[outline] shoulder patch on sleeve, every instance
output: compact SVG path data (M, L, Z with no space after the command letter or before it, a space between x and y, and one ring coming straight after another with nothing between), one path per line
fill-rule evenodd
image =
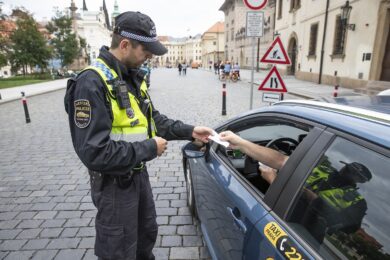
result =
M90 124L91 118L91 108L89 100L83 99L79 99L74 101L74 121L77 127L80 128L85 128Z

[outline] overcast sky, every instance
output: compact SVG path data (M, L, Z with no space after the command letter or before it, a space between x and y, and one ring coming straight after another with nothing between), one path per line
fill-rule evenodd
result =
M177 37L181 37L204 32L217 22L224 20L224 13L218 10L220 6L224 3L224 0L131 0L117 0L120 12L129 11L140 11L150 16L156 25L158 35L167 35ZM3 3L3 9L6 14L13 7L23 6L33 14L35 19L39 21L46 17L48 21L54 14L53 7L57 6L61 10L66 7L70 6L71 0L1 0ZM89 11L98 11L100 6L102 6L103 0L85 0ZM114 0L106 0L106 5L109 13L110 19L114 4ZM76 6L81 10L83 2L82 0L75 0Z

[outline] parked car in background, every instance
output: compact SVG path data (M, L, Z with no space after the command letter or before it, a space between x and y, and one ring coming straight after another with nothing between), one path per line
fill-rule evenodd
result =
M285 101L242 114L217 127L216 132L229 130L254 143L269 147L289 156L287 162L279 171L275 180L270 184L263 179L259 173L258 161L236 150L230 149L211 141L207 146L200 148L190 142L183 147L183 166L187 187L187 202L191 212L199 219L206 244L213 259L306 259L389 259L390 255L390 191L390 97L378 96L373 97L333 99L329 103L313 101ZM349 172L352 180L356 180L353 185L341 178L341 172ZM344 182L349 185L340 186Z
M380 96L390 96L390 89L386 89L388 90L384 90L377 94Z

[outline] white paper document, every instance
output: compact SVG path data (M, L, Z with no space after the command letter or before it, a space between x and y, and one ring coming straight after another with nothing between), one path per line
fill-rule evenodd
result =
M223 145L223 146L227 147L229 146L229 142L225 141L222 141L220 138L219 134L217 132L213 131L213 134L208 137L210 139L218 143L219 144Z

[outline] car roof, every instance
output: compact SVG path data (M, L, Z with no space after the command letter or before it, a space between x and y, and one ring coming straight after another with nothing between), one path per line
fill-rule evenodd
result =
M301 100L289 100L276 103L273 106L263 107L246 113L240 116L254 114L261 112L276 112L296 116L311 121L354 135L358 137L388 148L390 147L390 114L377 111L387 111L388 108L375 109L368 105L360 107L356 106L343 105L335 103L329 103L317 101ZM386 104L380 105L386 107ZM390 101L387 105L390 106Z
M323 98L318 101L320 101L328 103L339 104L348 106L352 107L361 108L374 111L380 112L386 114L390 114L390 96L388 95L381 95L379 96L353 96L334 98Z

